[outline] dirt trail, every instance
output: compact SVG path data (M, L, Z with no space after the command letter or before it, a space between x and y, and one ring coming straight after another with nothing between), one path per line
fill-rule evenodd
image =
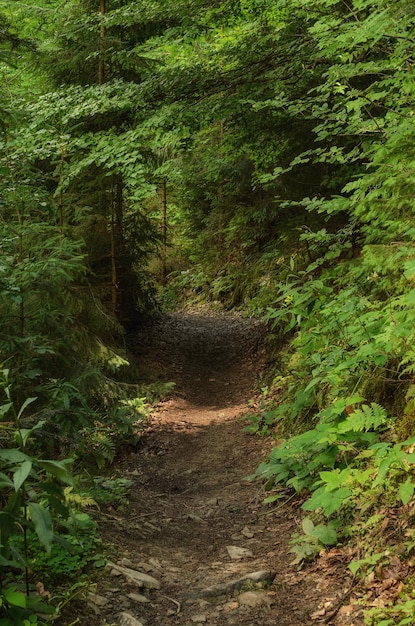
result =
M251 436L243 432L244 421L264 359L261 343L263 329L260 324L229 316L182 315L164 316L130 340L133 347L150 369L159 371L159 378L176 382L175 390L153 413L151 426L138 449L121 461L120 472L135 481L127 510L108 512L104 517L105 537L111 541L118 559L131 568L146 572L160 583L159 589L141 591L122 577L106 576L99 590L108 603L98 611L102 624L158 626L188 626L199 623L214 626L301 626L317 623L309 617L322 601L333 602L326 607L329 613L341 591L337 562L327 566L324 574L311 568L300 573L290 564L289 539L299 522L298 505L290 503L273 512L262 505L264 495L259 484L244 480L266 456L272 445L272 440ZM238 583L245 575L259 571L272 572L275 578L272 584ZM243 550L236 554L229 553L229 545ZM120 612L128 613L136 622L120 617ZM130 594L138 592L145 596L141 601Z

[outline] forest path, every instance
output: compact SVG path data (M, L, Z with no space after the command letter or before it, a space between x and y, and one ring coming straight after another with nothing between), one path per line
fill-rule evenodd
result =
M107 575L98 590L109 602L98 611L102 623L129 626L189 626L199 623L214 626L303 626L316 623L310 616L325 600L328 614L336 603L336 593L342 593L337 560L327 562L324 570L309 568L299 573L290 563L289 540L299 521L298 502L272 511L262 504L264 494L259 483L244 480L266 457L272 446L272 439L249 436L243 429L256 381L265 364L261 340L264 330L260 324L229 315L176 314L162 317L131 339L133 349L154 375L176 383L175 391L154 409L151 425L138 449L128 453L120 462L119 471L134 481L128 505L118 511L106 512L103 520L104 536L112 545L121 565L149 574L160 583L160 589L140 590L122 576ZM247 583L241 588L237 581L258 570L276 574L272 584Z

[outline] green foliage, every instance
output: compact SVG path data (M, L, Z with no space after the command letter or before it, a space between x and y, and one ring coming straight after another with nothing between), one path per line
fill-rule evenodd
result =
M50 551L46 553L36 537L28 533L28 563L33 581L35 576L45 584L56 590L75 580L86 579L91 570L101 567L105 563L103 555L99 551L102 546L96 531L96 526L89 517L89 528L85 526L80 528L77 523L76 533L69 534L62 529L57 539L53 544ZM13 547L17 550L22 550L21 539L16 535L13 539Z
M29 537L33 535L46 553L50 553L54 537L53 520L66 519L69 515L63 484L73 484L73 477L69 470L71 460L67 459L62 461L38 458L30 453L33 435L45 425L42 420L30 428L24 428L23 423L24 415L29 407L36 402L37 398L27 398L19 409L15 409L8 377L8 370L2 369L1 373L2 377L2 391L6 401L0 408L0 413L3 425L12 432L17 447L7 447L0 450L0 485L3 491L4 505L0 514L0 569L3 579L5 574L11 568L25 571L24 592L15 586L2 582L0 590L0 599L7 616L4 623L24 623L24 619L32 617L31 623L36 623L35 612L56 613L55 607L50 607L39 598L29 598ZM14 542L16 535L20 535L20 550Z
M340 524L336 521L331 521L326 524L321 524L315 525L309 517L304 517L302 523L303 534L294 533L291 542L292 547L290 551L296 555L292 563L300 565L309 560L313 560L318 553L326 546L335 545L337 542L337 536L336 529Z
M94 485L90 490L91 495L98 504L124 504L128 497L131 488L133 484L133 481L124 477L113 477L115 478L99 476L94 478Z

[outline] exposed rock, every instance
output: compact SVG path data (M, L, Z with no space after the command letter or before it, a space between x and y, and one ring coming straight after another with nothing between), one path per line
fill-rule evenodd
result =
M118 626L144 626L142 622L135 618L134 616L127 612L123 612L119 614L118 619Z
M130 593L129 595L128 593L128 598L134 601L134 602L143 603L148 603L151 601L147 597L141 594L135 593Z
M217 497L215 497L208 499L206 502L206 506L210 507L215 506L217 506L219 503L219 501Z
M97 607L103 607L110 603L109 602L108 598L105 597L94 592L88 592L87 597L87 599L89 604L91 603Z
M194 623L206 623L207 621L207 616L204 614L199 614L191 617L191 621Z
M245 537L249 539L254 537L254 534L246 525L241 532L241 534Z
M249 573L242 577L220 585L216 585L205 589L184 594L183 599L197 599L207 597L215 597L227 594L235 590L240 589L248 582L251 581L256 583L263 582L272 583L275 577L276 573L268 570L262 570Z
M125 558L123 558L117 562L117 566L118 565L122 567L126 567L129 568L134 569L134 565L132 561L130 559L123 557Z
M238 600L241 605L247 606L253 608L263 605L270 607L272 601L270 597L263 591L248 591L243 593L238 596Z
M141 562L137 564L137 566L138 568L146 573L148 573L154 570L154 567L148 563L142 562ZM130 566L128 567L132 567L134 570L134 567ZM121 563L120 563L121 565L123 564Z
M154 569L162 570L162 566L159 560L155 558L150 558L148 562L150 566Z
M153 589L160 589L161 585L159 581L151 576L147 574L142 573L127 567L122 567L118 565L108 562L107 566L111 568L112 571L119 572L128 580L133 583L142 588Z
M118 569L112 568L110 571L111 576L120 577L123 575L121 571Z
M226 546L227 551L229 555L232 560L241 560L245 558L253 557L253 554L251 550L242 547L236 546Z

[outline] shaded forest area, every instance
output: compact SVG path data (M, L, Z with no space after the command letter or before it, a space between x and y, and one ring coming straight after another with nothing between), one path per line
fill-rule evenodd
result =
M0 411L1 567L0 624L36 623L36 614L57 611L45 598L29 596L35 561L47 569L48 552L55 543L75 555L69 579L97 558L97 532L85 506L102 495L91 475L113 462L119 445L134 444L148 417L150 404L170 389L165 383L145 383L139 360L129 353L126 337L157 311L204 302L263 319L268 324L269 370L260 410L250 417L251 433L276 435L276 447L256 472L266 483L268 506L295 492L303 499L304 521L292 549L300 566L333 546L349 544L351 573L368 584L365 619L368 625L413 624L415 382L414 112L415 8L411 0L94 0L38 0L34 3L0 0Z

